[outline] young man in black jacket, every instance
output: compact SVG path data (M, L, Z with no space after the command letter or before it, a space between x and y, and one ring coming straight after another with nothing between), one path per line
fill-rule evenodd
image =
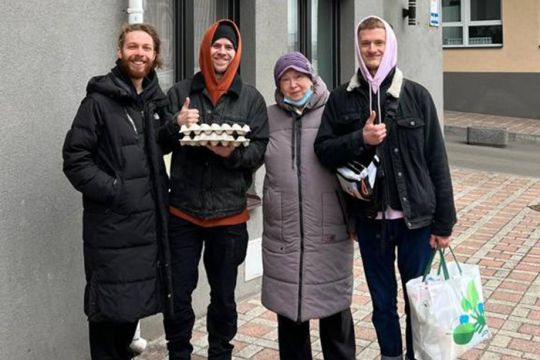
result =
M239 31L233 21L223 20L212 25L207 31L202 41L199 59L201 71L192 78L176 84L169 92L170 112L174 117L162 134L162 144L168 151L172 151L170 207L170 241L173 279L175 315L164 320L170 360L190 359L193 348L190 342L195 316L192 307L192 294L198 283L198 266L204 246L204 263L211 290L207 318L208 339L209 343L208 358L212 360L231 359L233 346L230 342L237 332L237 315L234 291L236 286L238 267L245 259L248 242L246 223L249 218L246 193L252 182L252 175L262 163L269 135L265 100L256 89L242 82L237 72L241 56L241 40ZM247 125L252 129L246 136L250 141L249 146L179 146L181 126L194 124Z
M70 182L83 196L83 232L86 281L84 307L89 323L91 359L96 360L127 360L135 356L129 347L135 332L138 320L162 311L165 304L165 296L170 290L170 277L167 256L167 178L162 153L157 140L158 129L166 122L165 107L169 102L160 88L154 67L160 66L160 40L155 29L146 23L123 26L118 42L117 65L108 75L91 78L87 88L87 93L67 134L63 150L63 170Z
M324 165L334 170L355 161L368 166L376 154L380 159L371 201L349 198L357 215L357 234L366 277L373 303L373 320L383 360L403 360L400 326L397 311L397 284L394 269L396 254L405 298L407 359L414 359L408 300L405 287L407 281L421 275L426 266L433 248L448 246L456 217L449 167L443 139L434 104L428 91L420 85L404 78L397 66L397 42L391 27L382 19L370 16L359 23L356 32L356 49L360 67L349 83L334 90L329 98L315 144L316 154Z

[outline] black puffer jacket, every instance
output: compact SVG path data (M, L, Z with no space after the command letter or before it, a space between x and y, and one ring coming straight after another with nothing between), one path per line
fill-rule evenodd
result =
M432 234L449 237L456 221L456 216L450 172L444 142L434 103L428 91L420 85L412 81L404 79L400 70L396 68L388 93L388 97L399 98L399 105L394 121L386 121L388 135L382 146L382 162L392 167L388 173L393 174L394 182L407 226L412 229L432 225ZM364 162L366 155L373 156L373 148L364 143L362 133L365 122L369 117L369 99L367 86L362 87L356 73L350 83L341 86L333 91L326 106L314 147L318 157L325 166L335 169L353 160L360 160ZM356 201L357 211L366 217L374 217L379 209L375 210L361 201ZM387 102L382 105L388 110Z
M227 93L221 97L217 104L213 106L206 89L202 73L197 73L194 78L177 83L169 92L171 122L161 133L161 143L166 152L173 151L171 167L171 185L170 202L172 206L194 217L202 219L211 219L234 215L243 211L247 205L246 193L252 182L252 176L256 169L262 165L265 151L269 136L267 111L264 99L256 89L243 83L239 75L236 76ZM222 158L204 147L179 146L179 127L173 115L179 112L188 95L190 99L190 108L199 109L199 124L205 123L230 124L236 123L241 125L248 124L252 131L245 136L251 140L248 147L239 146L229 158Z
M157 131L166 121L164 110L168 100L159 87L156 75L153 71L143 84L145 90L138 96L128 78L116 67L109 75L92 78L87 86L87 95L80 107L66 138L63 150L64 172L72 184L83 196L83 232L85 267L87 285L85 291L85 311L90 321L135 322L139 319L159 312L164 309L166 294L170 293L170 277L168 273L167 212L167 193L168 183L161 150L157 142Z

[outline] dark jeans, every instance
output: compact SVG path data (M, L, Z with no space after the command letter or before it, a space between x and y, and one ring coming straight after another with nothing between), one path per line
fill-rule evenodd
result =
M350 308L338 313L319 320L319 325L320 337L324 359L327 360L354 360L356 352L354 326ZM309 321L299 323L282 316L278 314L278 336L280 360L312 360L310 332L309 331Z
M135 356L133 352L129 347L131 343L137 327L137 322L133 323L92 322L89 322L89 334L91 357L92 360L130 360Z
M233 346L230 342L237 333L237 317L236 304L234 295L239 265L245 260L248 242L248 237L246 224L205 228L199 226L175 216L171 216L169 226L169 237L171 257L175 314L164 319L164 324L170 360L190 360L193 349L190 341L195 320L192 304L192 294L198 283L198 267L204 243L204 252L203 259L210 287L210 301L207 314L207 326L209 346L208 360L231 360Z
M382 232L381 221L369 222L358 220L357 225L357 232L361 254L368 287L371 295L373 306L373 314L372 319L376 332L383 360L402 357L402 342L397 305L397 293L398 289L394 265L396 258L396 247L397 249L397 265L400 273L405 303L406 323L406 336L407 358L414 359L409 303L405 285L409 280L422 275L427 264L432 250L429 244L431 226L413 230L407 228L403 219L387 220L387 237L385 245L381 248L381 240Z

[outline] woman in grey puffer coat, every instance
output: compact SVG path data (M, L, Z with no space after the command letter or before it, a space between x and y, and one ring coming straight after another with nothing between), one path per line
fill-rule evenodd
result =
M310 63L301 53L295 52L283 55L275 65L274 73L276 84L276 104L268 108L270 139L265 155L266 176L264 186L263 213L264 219L262 304L278 314L278 331L281 360L312 360L309 327L309 319L320 319L320 334L324 358L328 360L342 360L355 359L354 328L350 308L353 286L353 242L349 238L346 223L345 203L336 177L322 166L317 159L313 147L321 118L329 93L322 79L316 76Z

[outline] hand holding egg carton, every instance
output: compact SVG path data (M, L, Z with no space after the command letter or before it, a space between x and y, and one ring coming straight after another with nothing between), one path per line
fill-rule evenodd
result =
M197 146L208 146L206 145L217 146L219 145L229 147L227 146L237 147L241 145L248 147L250 140L244 136L250 131L250 127L247 124L242 126L236 123L232 125L226 124L205 124L200 124L182 125L180 131L183 137L180 141L180 145Z

